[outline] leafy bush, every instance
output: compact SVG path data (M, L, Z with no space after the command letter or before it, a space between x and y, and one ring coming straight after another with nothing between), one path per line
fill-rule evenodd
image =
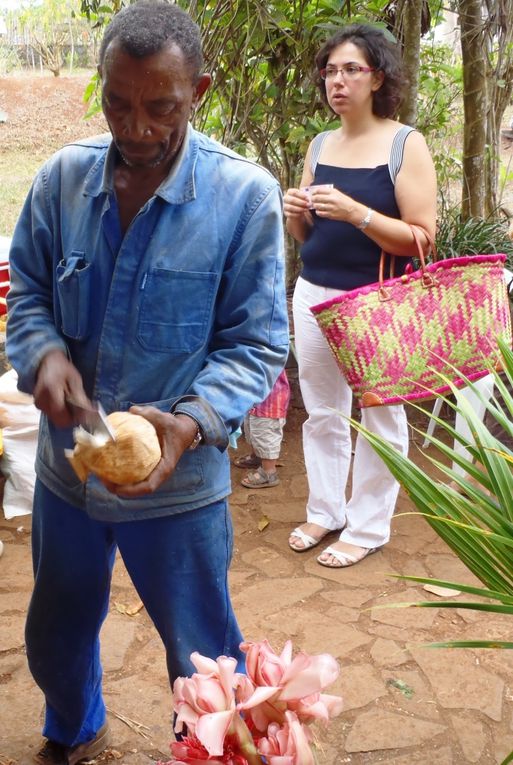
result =
M463 221L459 212L446 211L439 223L436 239L436 243L440 256L446 258L467 255L503 253L507 256L506 266L511 270L513 266L513 242L508 234L508 225L504 220L472 218Z
M461 138L463 130L463 120L462 97L463 89L461 60L450 47L436 42L432 38L422 42L419 75L418 110L417 129L425 136L435 165L438 184L442 200L449 197L460 187L462 174L461 155Z
M0 42L0 76L2 76L20 68L21 64L16 48L13 46Z

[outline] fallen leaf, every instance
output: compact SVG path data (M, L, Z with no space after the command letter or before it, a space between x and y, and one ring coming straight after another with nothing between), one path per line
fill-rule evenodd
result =
M122 603L115 602L114 605L118 612L129 616L133 616L137 614L144 606L143 602L140 600L135 603L135 604L130 606Z
M258 525L258 529L260 532L264 530L269 524L270 523L269 518L265 515L263 515L259 521Z
M126 614L130 616L132 616L136 614L143 609L144 605L142 601L140 600L132 606L128 607L126 610Z
M454 589L444 587L430 584L424 584L423 589L438 596L443 597L453 597L461 594L461 591Z
M396 688L407 698L412 698L414 694L414 690L408 685L403 681L391 678L387 680L387 684Z

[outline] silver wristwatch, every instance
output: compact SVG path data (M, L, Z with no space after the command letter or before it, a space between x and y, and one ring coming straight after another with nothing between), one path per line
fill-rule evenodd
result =
M189 451L196 449L203 439L203 436L199 425L195 420L197 427L196 433L192 442L188 448Z

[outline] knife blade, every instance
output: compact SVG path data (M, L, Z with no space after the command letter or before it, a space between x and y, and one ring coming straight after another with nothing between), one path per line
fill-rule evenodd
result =
M92 402L88 405L80 404L71 398L66 397L66 403L75 421L91 434L102 435L113 441L115 440L115 436L114 431L108 421L104 410L99 402Z

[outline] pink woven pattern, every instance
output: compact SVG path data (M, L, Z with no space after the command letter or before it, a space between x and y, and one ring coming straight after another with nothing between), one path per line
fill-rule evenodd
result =
M504 255L477 255L443 260L426 266L426 273L434 276L434 286L425 287L421 270L408 275L386 281L385 286L390 299L380 300L380 284L368 285L311 308L341 370L362 406L432 398L436 393L448 391L436 373L441 373L458 385L462 384L451 365L472 381L484 376L499 362L496 338L500 335L511 342L511 326L508 296L503 274Z

